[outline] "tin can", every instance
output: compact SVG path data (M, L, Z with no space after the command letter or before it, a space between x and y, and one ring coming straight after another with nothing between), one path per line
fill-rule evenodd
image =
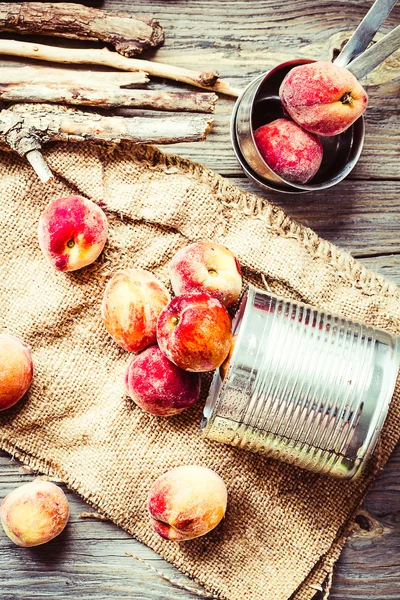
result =
M267 455L312 471L348 479L355 477L360 473L374 450L381 429L385 420L396 382L400 361L400 338L383 331L352 322L305 304L276 296L250 286L234 320L234 333L238 336L225 379L216 371L205 407L201 428L203 437Z

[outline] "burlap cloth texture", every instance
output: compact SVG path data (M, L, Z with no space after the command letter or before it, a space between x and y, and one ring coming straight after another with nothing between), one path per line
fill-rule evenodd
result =
M207 384L199 405L173 418L157 418L144 413L126 396L123 380L129 355L113 342L100 320L100 306L105 286L113 271L133 266L149 269L167 284L169 260L179 248L199 239L223 243L237 255L243 267L245 279L263 288L265 280L273 291L368 324L400 333L400 290L306 228L290 220L283 211L259 197L245 193L215 173L180 157L168 157L151 147L126 145L107 149L94 145L54 145L47 148L46 157L57 179L54 184L43 186L26 161L9 152L0 152L1 242L0 269L0 330L21 336L32 348L35 370L33 385L23 400L0 417L0 446L35 469L60 478L102 513L202 584L217 597L228 600L311 600L319 585L329 586L330 573L352 525L355 511L375 474L384 464L397 441L400 430L400 400L397 386L381 439L366 473L357 481L345 482L324 477L257 455L199 438L199 427ZM155 479L169 469L185 464L205 465L218 472L227 484L229 499L226 518L210 535L180 544L164 541L152 532L146 509L147 492ZM47 263L37 244L38 217L48 202L58 196L79 193L99 203L106 212L111 226L104 255L87 269L69 274L55 272Z

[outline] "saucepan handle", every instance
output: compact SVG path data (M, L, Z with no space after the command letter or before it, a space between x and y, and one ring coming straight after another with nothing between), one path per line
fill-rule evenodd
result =
M354 74L359 79L360 79L369 73L400 47L400 24L375 44L352 61L346 68Z
M338 66L346 67L353 59L365 51L379 29L397 2L397 0L376 0L359 25L334 62Z

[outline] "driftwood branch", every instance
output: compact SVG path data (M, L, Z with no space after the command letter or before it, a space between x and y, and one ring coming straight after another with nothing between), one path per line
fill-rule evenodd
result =
M5 3L1 2L0 7L0 31L14 32L24 34L36 34L94 41L101 41L112 44L118 52L126 56L133 56L139 54L146 48L159 46L164 40L164 36L161 26L155 19L139 17L128 14L114 13L77 4L67 3L51 3L33 2Z
M105 48L101 49L83 49L61 48L40 44L10 40L0 40L0 55L16 56L65 64L92 64L105 66L124 71L136 72L143 71L151 76L160 77L189 84L201 88L235 97L239 96L242 90L232 87L227 81L218 78L217 74L210 72L199 72L186 69L153 61L147 61L140 59L128 58Z
M213 93L170 92L136 89L122 89L122 86L145 82L148 77L143 73L97 72L44 68L24 67L20 68L10 67L0 67L0 100L7 102L60 103L75 105L110 107L124 107L170 111L201 112L209 113L213 112L218 97Z
M0 143L5 144L22 156L26 156L42 180L49 181L51 173L39 153L44 144L51 141L72 142L93 141L107 143L117 143L124 141L139 143L172 144L170 143L200 141L205 139L212 126L212 118L189 114L164 117L137 117L127 118L115 116L104 116L93 113L86 113L73 109L60 106L32 104L19 104L0 112Z

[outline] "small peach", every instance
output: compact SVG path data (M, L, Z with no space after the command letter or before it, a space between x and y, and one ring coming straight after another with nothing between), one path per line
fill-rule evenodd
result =
M179 413L193 405L199 399L200 389L200 376L196 373L190 373L181 369L170 361L166 357L157 346L151 346L138 355L132 357L128 365L125 381L127 392L137 405L147 412L157 416L170 416Z
M69 504L62 490L53 483L37 479L15 489L5 497L0 507L0 520L3 528L8 537L16 544L23 547L29 547L44 544L59 535L67 524L69 516Z
M107 238L108 228L107 219L102 209L92 201L80 196L70 196L72 197L59 198L51 202L43 212L39 220L38 234L40 247L45 256L54 268L61 271L74 271L90 264L96 260L103 249Z
M257 129L254 133L254 139L261 156L272 170L285 180L296 183L306 183L314 177L320 168L323 156L323 147L318 138L304 130L294 122L287 119L280 118Z
M16 337L6 334L0 334L0 411L8 408L12 406L21 399L28 389L31 383L33 376L33 365L30 350L26 344Z
M177 467L160 476L154 483L148 495L148 508L151 518L152 525L155 532L165 539L173 541L186 541L204 535L216 527L224 516L227 504L227 490L222 478L209 468L193 465Z
M219 300L205 293L181 295L173 298L160 315L157 324L157 340L160 348L167 358L179 367L189 371L200 372L214 370L224 361L230 349L232 336L231 327L231 319L226 309Z
M176 295L200 292L205 292L216 298L227 307L235 303L241 293L242 281L240 264L234 254L223 245L209 242L198 242L189 245L178 251L172 259L169 266L172 287Z
M304 129L312 133L323 136L333 136L344 131L365 112L368 104L368 98L367 94L354 75L347 69L328 62L319 61L295 67L286 75L280 87L279 94L283 106L292 119Z
M169 293L165 286L151 273L145 270L137 268L131 268L116 273L107 284L101 307L102 318L107 330L115 341L125 350L138 353L148 346L156 343L156 330L157 318L170 299Z

